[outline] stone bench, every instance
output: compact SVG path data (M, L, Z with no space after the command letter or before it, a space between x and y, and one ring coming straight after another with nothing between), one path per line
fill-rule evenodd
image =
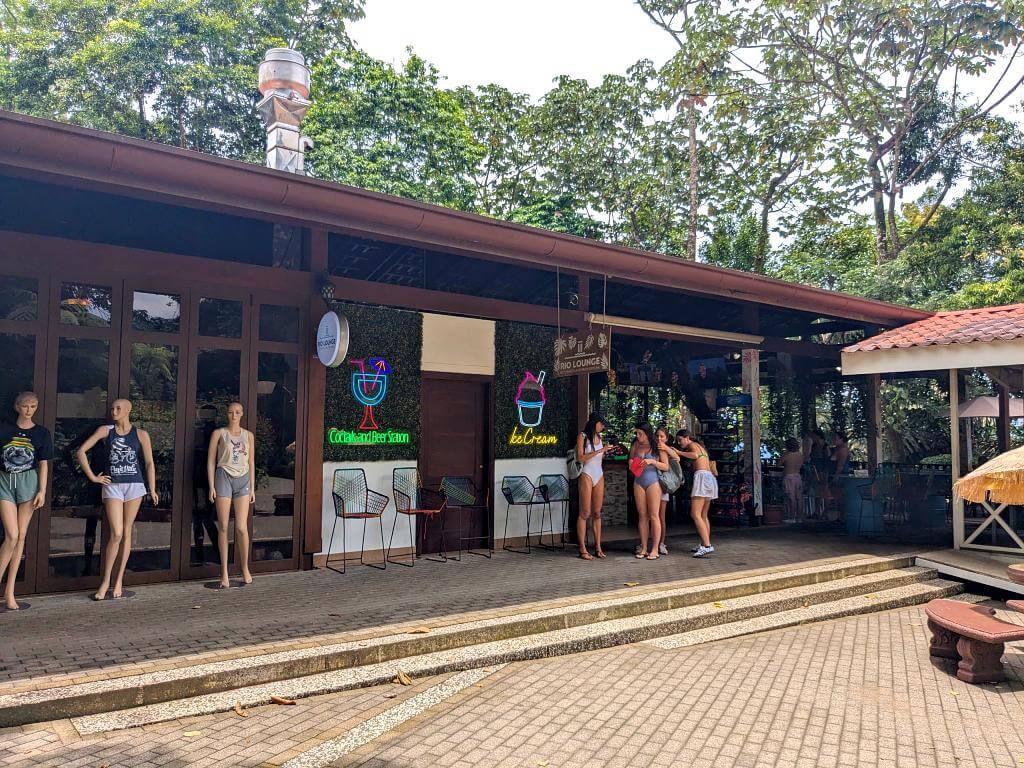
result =
M929 602L925 609L931 634L930 655L938 657L959 660L957 678L970 683L984 683L1001 682L1007 678L1001 660L1006 642L1024 640L1024 627L995 618L995 610L987 607L946 599L937 599Z

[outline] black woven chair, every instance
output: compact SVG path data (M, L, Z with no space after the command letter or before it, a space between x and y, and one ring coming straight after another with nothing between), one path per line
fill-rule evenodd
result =
M529 554L531 550L530 537L533 507L545 503L539 489L526 476L504 476L502 482L501 491L507 503L506 518L503 539L503 549L507 551L524 554ZM519 549L508 545L508 524L513 507L523 507L526 511L526 541L524 549Z
M464 546L469 542L484 540L488 543L484 551L475 551L481 547L465 546L466 551L471 554L490 558L492 553L489 530L485 530L481 536L465 536L465 513L488 509L488 495L480 493L470 476L444 476L441 483L441 491L446 501L446 519L449 512L456 518L458 527L456 532L458 537L458 557L451 559L460 560ZM489 527L485 514L485 529Z
M537 489L543 499L544 505L542 512L540 532L538 542L539 546L549 549L565 549L565 534L568 518L569 497L570 489L568 477L559 474L541 475L538 479ZM562 523L560 531L560 544L557 548L554 544L554 534L553 527L555 506L560 506ZM544 518L548 518L551 537L549 545L543 544Z
M332 494L335 510L335 520L328 549L328 568L342 574L346 571L347 548L346 543L346 521L352 519L362 519L363 523L360 554L360 564L380 569L386 569L387 555L384 545L383 515L390 500L387 496L371 490L367 486L365 471L361 468L335 470L333 481ZM367 563L364 558L365 546L366 520L378 519L380 523L382 564ZM343 546L341 570L330 567L330 559L336 527L339 520L343 521L342 526Z
M435 518L440 518L442 529L442 558L425 558L431 560L444 560L444 517L446 509L446 500L444 495L439 491L421 487L417 467L406 467L393 469L393 493L396 510L395 520L387 548L387 561L412 568L418 555L416 551L416 537L412 521L414 517L419 521L416 527L421 542L425 540L428 523ZM391 549L399 515L405 515L409 524L410 543L413 549L408 563L391 557Z

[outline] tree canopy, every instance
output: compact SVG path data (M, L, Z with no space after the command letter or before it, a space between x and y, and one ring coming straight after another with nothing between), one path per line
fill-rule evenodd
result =
M562 75L536 100L498 84L453 87L436 68L410 50L400 64L379 62L352 44L346 26L365 12L361 0L4 0L0 13L0 107L254 162L262 159L264 134L256 113L258 64L267 48L290 44L305 53L313 69L313 104L303 128L315 140L307 165L315 176L505 219L849 292L928 307L959 307L1024 300L1024 137L1018 117L1022 94L1021 0L932 0L803 2L799 0L634 0L640 12L675 42L676 53L665 62L642 61L593 83Z

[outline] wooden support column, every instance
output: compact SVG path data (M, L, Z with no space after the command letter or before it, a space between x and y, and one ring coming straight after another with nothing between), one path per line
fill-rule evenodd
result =
M1007 452L1010 448L1010 394L1008 386L1004 384L997 384L998 392L999 414L997 422L997 439L998 449L1000 453Z
M950 424L951 482L954 483L959 479L961 466L959 424L959 373L957 369L950 369L949 374L950 408ZM962 500L958 499L954 496L952 502L953 531L954 549L960 549L962 545L964 536L964 512Z
M761 453L761 433L760 424L761 418L759 349L743 349L742 354L742 388L751 398L750 419L748 455L751 465L751 488L757 516L763 516Z
M309 315L311 331L308 335L309 350L307 411L306 416L306 453L305 458L303 543L302 541L303 567L312 567L312 556L320 552L322 545L323 464L324 458L324 419L327 369L316 358L315 329L326 308L318 289L318 278L328 268L328 232L322 229L312 229L310 244L311 293L309 301Z
M576 423L573 435L582 429L587 420L591 409L589 384L590 374L581 374L576 377ZM578 286L578 305L576 309L580 312L585 313L589 311L589 277L584 274L577 274Z
M880 374L871 374L866 377L867 383L866 413L867 419L867 459L869 472L873 475L881 462L882 456L881 415L880 387L881 379Z

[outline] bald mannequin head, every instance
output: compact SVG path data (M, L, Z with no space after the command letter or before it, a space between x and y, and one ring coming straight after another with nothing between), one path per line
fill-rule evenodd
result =
M119 398L114 401L111 407L111 415L115 421L128 421L132 408L132 404L128 399Z

